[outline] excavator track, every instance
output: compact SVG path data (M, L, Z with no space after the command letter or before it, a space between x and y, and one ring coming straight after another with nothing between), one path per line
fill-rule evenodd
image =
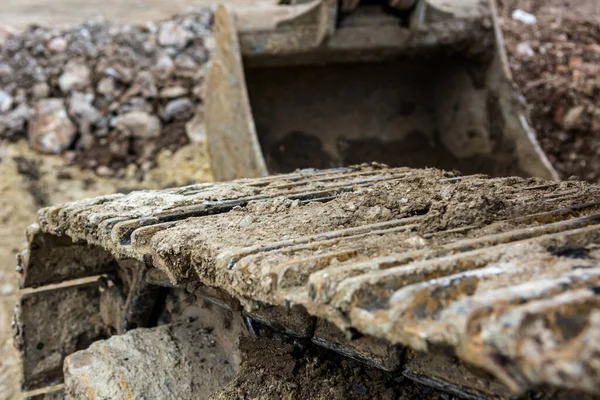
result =
M327 170L302 170L291 174L210 184L200 184L160 191L143 191L105 196L44 208L28 231L28 247L18 259L23 293L15 315L15 336L24 360L24 388L30 390L61 382L65 357L111 335L160 324L166 293L193 293L241 316L252 333L261 325L284 336L304 340L375 367L394 377L401 376L463 398L510 398L543 388L580 391L592 395L600 392L600 187L574 181L554 182L533 178L492 178L482 175L465 176L436 169L389 168L379 163ZM468 379L475 369L488 378Z

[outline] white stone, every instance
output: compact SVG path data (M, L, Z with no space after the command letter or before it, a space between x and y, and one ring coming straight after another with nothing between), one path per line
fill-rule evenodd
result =
M97 87L97 92L106 96L111 96L115 91L115 83L113 78L109 77L105 77L99 81Z
M138 111L134 111L117 117L116 124L117 129L123 130L129 133L134 137L146 139L147 138L155 138L160 136L161 128L160 122L158 118L145 112Z
M0 133L5 129L14 132L23 130L26 122L31 112L30 108L25 104L21 104L14 109L6 113L0 115Z
M14 290L13 286L9 283L5 283L0 289L0 294L4 296L6 296L11 295L14 291Z
M186 129L186 133L191 143L201 143L206 141L206 130L204 122L204 115L203 111L200 107L196 112L194 116L190 121L186 123L185 127Z
M512 14L512 19L523 23L529 25L536 24L537 20L536 16L530 13L524 11L520 9L515 9Z
M40 152L57 154L67 149L76 137L76 128L69 118L62 99L51 98L39 100L36 104L32 115L29 120L29 140L32 147Z
M5 91L1 90L0 91L0 113L4 113L8 111L12 108L13 103L13 99L11 95Z
M243 218L242 218L238 224L241 227L246 227L252 224L253 222L254 221L252 216L248 215Z
M57 37L53 39L48 43L48 49L55 53L61 53L65 51L66 51L68 43L67 42L64 38L61 37Z
M158 58L154 67L153 68L153 72L157 78L162 79L167 79L173 72L175 68L173 60L166 53L162 53Z
M114 173L114 171L108 167L106 166L98 166L100 167L96 168L96 173L100 176L112 176Z
M570 130L579 128L583 128L583 119L585 107L581 105L569 109L564 118L563 126L566 130Z
M32 93L34 97L34 98L38 99L47 98L50 92L50 88L46 82L37 82L32 88Z
M97 122L102 116L100 112L91 104L93 100L93 94L86 94L78 92L74 92L70 99L70 105L69 109L70 113L78 116L82 118L91 123Z
M63 74L59 77L59 85L62 92L67 93L73 90L84 90L90 83L91 71L82 61L72 60L66 64Z
M535 51L532 48L529 42L525 41L526 42L522 42L517 45L517 52L521 55L531 58L535 55Z
M88 141L92 125L98 123L102 118L102 114L91 104L94 97L92 94L86 94L74 91L70 99L69 112L77 121L80 131L84 135L88 135Z
M179 98L170 101L166 106L163 117L167 121L171 120L177 116L177 115L187 111L193 108L193 104L191 100L187 98Z
M185 47L188 43L191 38L191 33L180 25L173 21L168 21L163 23L160 29L158 39L160 45L165 46L172 46L181 49Z
M162 98L176 98L184 96L188 93L187 89L181 86L176 86L172 87L169 87L162 89L159 95Z

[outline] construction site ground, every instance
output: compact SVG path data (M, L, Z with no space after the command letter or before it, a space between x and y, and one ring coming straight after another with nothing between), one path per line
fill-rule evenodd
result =
M499 10L513 77L528 102L530 117L542 146L563 179L573 176L591 182L600 183L600 33L600 1L592 0L501 0ZM184 137L165 149L157 148L148 167L129 157L118 158L135 166L122 165L121 170L135 169L136 173L106 173L105 169L90 168L89 161L103 154L86 151L83 146L63 156L40 155L24 140L0 140L0 355L0 399L17 398L19 391L19 374L18 357L11 340L10 322L17 291L16 277L14 273L16 254L24 247L24 228L34 221L37 209L51 204L112 193L144 188L161 188L212 180L204 142L191 143ZM370 383L381 378L375 374L370 375L354 362L303 361L291 372L285 369L287 355L269 350L267 344L259 341L242 345L243 353L255 361L241 370L240 374L217 398L262 398L276 394L280 398L335 398L338 393L352 393L358 398L416 398L413 390L426 390L408 386L405 393L370 393ZM155 0L112 0L83 2L76 0L7 0L0 5L0 44L3 31L23 29L32 24L50 27L65 27L100 14L118 23L138 23L166 18L189 7L197 7L212 3L206 0L178 0L167 2ZM535 24L527 25L511 18L516 8L533 13L538 18ZM435 394L419 392L419 399ZM282 379L270 382L275 373Z

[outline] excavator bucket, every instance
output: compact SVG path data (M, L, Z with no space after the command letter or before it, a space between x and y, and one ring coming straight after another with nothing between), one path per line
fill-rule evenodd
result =
M393 166L430 167L459 170L463 173L484 173L494 176L534 176L557 180L557 175L541 150L527 121L523 102L513 88L498 25L494 0L453 0L355 1L316 0L312 1L284 1L234 8L219 6L215 15L216 49L209 68L206 87L206 127L213 172L218 180L263 176L269 173L289 172L299 168L328 168L377 161Z

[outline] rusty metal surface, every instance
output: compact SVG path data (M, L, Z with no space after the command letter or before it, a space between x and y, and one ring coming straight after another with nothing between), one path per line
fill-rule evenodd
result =
M230 9L231 18L234 19L239 31L240 53L246 55L266 56L304 53L313 51L325 43L326 39L334 32L337 17L338 5L336 0L316 0L298 4L261 7L262 6L236 7Z
M264 176L267 172L258 141L250 108L244 75L237 33L234 18L225 6L220 5L215 13L214 31L217 48L211 61L207 78L205 91L206 117L205 123L209 137L208 147L216 180L230 180L236 178Z
M478 28L474 21L485 19L488 26L493 16L489 13L489 6L478 0L459 0L451 2L436 0L390 0L387 5L399 11L409 11L418 3L417 9L419 17L417 21L411 13L406 13L414 23L407 26L398 17L388 13L382 4L376 5L362 4L358 1L313 0L295 4L289 4L229 7L229 12L234 20L239 38L240 52L251 65L275 65L312 64L322 62L340 62L389 59L444 47L450 49L460 44L460 52L467 52L476 47L476 39L481 33L472 31Z
M434 354L442 349L457 356L462 362L491 374L515 394L541 386L600 393L598 347L600 331L600 188L580 182L560 182L515 178L493 179L480 175L462 176L438 170L391 169L377 164L331 170L311 171L217 184L195 185L163 191L136 192L50 207L40 212L38 223L44 234L70 237L82 245L103 246L117 258L139 260L139 268L155 267L165 274L157 279L163 289L185 285L193 292L201 285L218 289L215 303L235 304L231 309L243 308L245 316L292 336L311 339L318 344L389 371L401 371L404 358L399 345ZM450 378L432 373L428 381L439 386ZM410 376L416 379L427 369L421 368ZM341 334L334 335L326 327L336 327ZM199 296L212 298L208 288Z

